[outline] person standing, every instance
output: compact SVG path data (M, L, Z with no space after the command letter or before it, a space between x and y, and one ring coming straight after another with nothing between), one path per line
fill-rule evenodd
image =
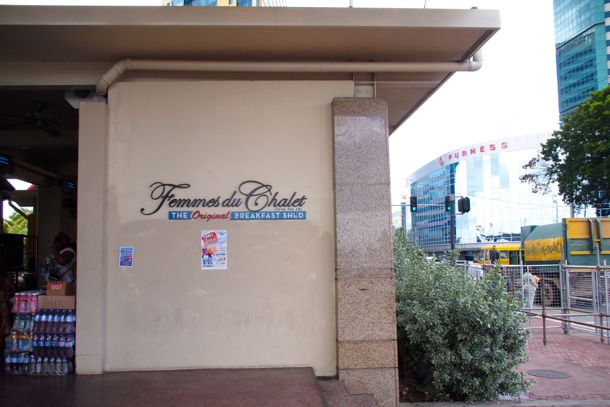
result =
M76 252L70 238L65 233L61 232L54 238L54 242L52 245L52 257L56 265L52 273L59 281L70 282L74 282L76 279L75 269L76 257Z
M499 259L499 253L496 249L496 247L494 244L490 253L490 264L494 265L498 263Z
M529 267L523 275L523 279L524 295L527 302L527 308L532 309L534 304L535 294L538 287L537 279L531 272Z
M470 260L467 262L468 266L467 270L469 274L473 279L477 280L481 280L484 276L483 269L481 265Z

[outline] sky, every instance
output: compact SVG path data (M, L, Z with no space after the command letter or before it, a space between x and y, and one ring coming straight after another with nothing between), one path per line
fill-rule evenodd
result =
M406 179L417 169L445 153L458 148L491 140L543 132L550 132L558 128L559 118L557 100L552 0L351 0L354 7L437 8L461 8L500 9L502 27L482 48L484 61L481 71L456 73L416 112L390 137L390 152L392 195L392 204L399 204L406 192ZM162 5L162 0L0 0L0 4L129 5ZM285 0L290 7L349 7L350 0Z
M398 204L405 189L405 179L417 169L445 153L458 148L491 140L543 132L550 132L558 128L559 118L557 97L552 0L536 0L486 1L476 2L480 8L497 8L501 10L502 28L482 47L484 61L481 71L456 73L413 115L390 137L390 156L392 180L392 203Z

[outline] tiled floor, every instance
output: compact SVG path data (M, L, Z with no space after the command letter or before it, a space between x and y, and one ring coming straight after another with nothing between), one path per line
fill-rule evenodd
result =
M168 407L198 407L202 406L235 407L243 406L252 407L324 407L313 370L308 368L276 369L222 369L109 373L101 375L54 377L0 376L0 407L121 407L125 406Z
M0 407L83 407L162 406L191 407L208 406L233 407L246 406L285 407L298 406L324 407L318 384L311 368L287 368L283 369L227 369L109 373L102 375L58 377L27 377L0 375ZM520 402L498 402L502 405L544 406L555 405L610 405L610 344L600 342L599 336L587 335L576 332L567 337L559 327L552 327L547 330L547 346L542 345L541 320L533 317L527 327L532 333L528 346L529 361L520 369L525 372L533 370L551 370L569 374L568 379L552 379L527 376L537 382L529 389L528 399ZM336 394L331 394L329 401L334 400L341 405L354 405L353 401L345 402ZM358 405L369 405L370 400L362 399ZM580 404L576 400L589 401ZM559 325L549 322L551 326Z

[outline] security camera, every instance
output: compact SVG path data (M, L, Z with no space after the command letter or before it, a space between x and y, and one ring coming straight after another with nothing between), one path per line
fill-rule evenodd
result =
M83 101L102 101L105 99L99 96L94 92L93 88L73 88L65 91L64 96L66 101L75 109L79 109L80 103Z

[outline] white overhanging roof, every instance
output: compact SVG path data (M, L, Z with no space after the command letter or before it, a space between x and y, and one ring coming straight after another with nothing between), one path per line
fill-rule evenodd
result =
M0 6L0 87L27 86L93 86L104 73L118 61L128 58L133 59L197 61L298 62L310 63L395 62L439 63L468 61L500 27L499 11L493 10L381 9L172 7L62 7ZM181 74L180 78L245 79L345 79L367 84L375 82L375 95L388 100L390 132L395 129L450 77L453 73L424 68L415 72L377 72L372 68L371 72L208 72ZM120 79L129 80L145 77L166 77L172 74L146 71L128 73Z

